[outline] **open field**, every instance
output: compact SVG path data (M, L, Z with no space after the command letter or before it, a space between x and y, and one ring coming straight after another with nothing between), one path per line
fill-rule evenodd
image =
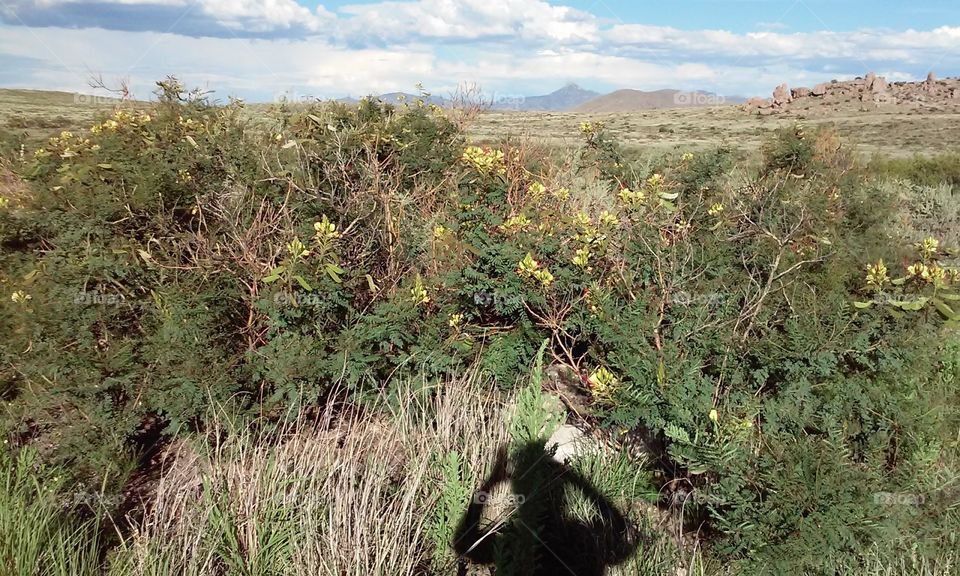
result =
M676 148L702 150L722 145L749 153L756 152L764 140L776 129L802 122L810 127L833 126L848 145L854 145L861 154L900 157L960 150L960 114L931 112L840 109L762 117L745 113L739 105L641 111L623 114L590 114L554 112L484 112L469 128L469 136L480 142L491 142L506 136L516 136L552 146L568 148L579 140L580 122L603 122L612 136L628 148L657 152ZM105 98L65 93L0 89L0 130L25 134L32 143L61 130L79 130L89 128L96 117L110 112L118 101ZM260 117L275 106L256 104L249 107L251 116Z
M624 146L662 151L677 148L700 150L722 145L749 152L756 152L762 143L775 129L801 122L811 127L831 125L835 127L846 143L856 146L863 155L907 156L960 150L960 114L868 111L864 112L850 111L825 112L810 116L792 113L765 117L747 114L738 106L645 111L626 114L533 113L489 112L481 115L469 133L479 140L494 140L507 134L527 137L561 147L569 147L579 139L579 124L584 121L603 122L609 130Z

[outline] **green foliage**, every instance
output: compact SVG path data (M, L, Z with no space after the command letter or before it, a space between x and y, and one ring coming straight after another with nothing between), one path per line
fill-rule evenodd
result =
M903 158L894 157L886 158L876 158L871 161L869 168L871 173L883 178L907 180L915 185L933 187L945 184L955 187L960 185L960 154L954 153L945 153L927 156L919 155Z
M68 479L62 470L46 467L38 462L37 454L29 449L13 454L5 447L0 452L0 567L3 573L12 576L33 576L38 575L83 576L99 574L99 551L97 533L97 520L101 511L94 505L95 499L91 498L76 502L63 502L67 492ZM86 503L94 513L94 519L83 521L72 517L74 506Z
M281 107L254 129L239 103L216 107L170 78L159 84L158 104L139 111L120 108L83 134L62 133L28 155L22 170L30 190L12 209L0 209L0 330L9 335L0 370L8 424L16 443L42 446L46 461L67 466L80 481L98 482L106 469L117 484L139 438L203 430L210 401L271 421L294 409L320 406L336 391L368 398L399 373L434 379L475 367L510 389L533 361L566 364L601 420L649 436L661 487L685 486L684 515L712 530L712 551L750 571L764 566L830 574L877 541L906 548L949 546L955 508L891 509L878 494L934 494L930 474L944 474L940 487L956 481L956 438L941 422L956 422L956 394L944 384L956 369L952 311L955 227L943 194L926 199L902 236L895 234L901 191L875 184L833 133L792 127L769 140L759 172L734 180L728 151L665 157L653 163L632 163L599 124L586 124L568 183L548 161L512 141L486 148L470 147L445 113L420 101L398 107L367 99L352 107L320 104L293 110ZM914 262L916 233L929 223L945 244L921 252L920 267L899 285L893 301L879 296L878 262ZM537 382L520 392L514 438L536 444L551 425ZM433 538L439 542L458 493L458 462L440 462L451 500L438 510ZM221 561L240 565L235 547L223 550ZM221 516L226 532L239 519Z

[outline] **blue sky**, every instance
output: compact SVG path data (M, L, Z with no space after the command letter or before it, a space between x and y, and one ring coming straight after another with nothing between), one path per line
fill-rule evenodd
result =
M464 82L478 84L489 94L513 96L545 94L571 81L600 92L620 88L654 89L671 88L707 90L728 95L765 95L781 82L802 86L875 72L896 81L923 78L931 69L941 76L960 76L960 0L690 0L622 2L607 0L0 0L0 86L86 91L90 75L101 75L108 81L128 80L137 96L146 97L154 80L174 73L190 84L253 100L320 96L333 97L411 89L420 81L435 93L448 93Z

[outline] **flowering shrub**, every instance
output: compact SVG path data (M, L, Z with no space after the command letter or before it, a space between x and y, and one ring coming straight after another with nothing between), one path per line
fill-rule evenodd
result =
M952 250L930 239L908 249L889 233L894 199L877 193L850 156L820 143L833 136L794 127L767 144L761 168L744 183L730 179L728 152L670 154L647 162L631 161L598 123L584 123L574 179L564 181L546 158L513 143L471 147L440 109L416 105L397 108L372 100L277 111L252 130L238 102L221 108L183 94L168 80L159 103L145 111L120 110L81 135L60 134L23 166L33 192L21 210L0 212L1 271L0 329L11 336L3 357L8 426L18 441L46 446L48 460L72 464L75 475L92 482L142 439L201 429L211 400L243 414L279 419L291 409L318 404L340 389L361 398L392 375L410 370L429 378L476 367L506 388L514 384L545 341L553 362L568 366L599 422L646 436L663 490L699 496L681 507L688 521L709 526L715 551L727 559L807 573L844 561L872 541L922 545L894 529L909 524L932 547L948 544L947 512L888 510L876 505L870 494L915 490L933 462L952 454L940 435L956 416L936 411L957 363L945 360L944 320L953 320ZM885 262L905 262L904 275L896 280ZM117 298L76 298L89 292Z

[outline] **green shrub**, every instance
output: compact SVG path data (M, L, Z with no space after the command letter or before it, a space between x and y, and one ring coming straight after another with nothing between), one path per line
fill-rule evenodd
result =
M14 441L41 446L45 460L68 467L80 481L99 481L107 470L116 490L144 438L204 431L209 403L229 406L267 428L293 410L316 408L342 392L358 400L377 396L404 374L431 380L478 369L505 388L514 387L546 339L546 355L572 369L600 421L639 432L651 440L657 481L681 506L688 522L709 528L712 552L748 571L788 569L827 574L864 559L862 551L877 543L906 549L947 546L957 521L953 508L890 508L878 494L932 494L931 474L943 474L943 487L955 481L956 441L942 421L956 422L956 395L945 386L956 370L953 295L958 276L947 241L956 235L951 217L933 218L944 199L936 194L906 228L943 234L944 244L929 244L905 230L900 191L874 182L832 132L792 127L769 140L758 173L735 180L727 150L632 162L598 124L583 124L584 141L569 171L559 172L535 151L515 141L484 148L469 146L443 111L419 102L397 107L366 99L355 108L336 104L277 110L254 126L240 103L217 107L170 79L160 84L159 101L147 110L120 109L83 135L66 133L49 140L24 167L30 193L0 213L1 330L9 335L0 376ZM457 475L450 451L443 454L448 484ZM890 279L882 259L905 271Z

